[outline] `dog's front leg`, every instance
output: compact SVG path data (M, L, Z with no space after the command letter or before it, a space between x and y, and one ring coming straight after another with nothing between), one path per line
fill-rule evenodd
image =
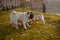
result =
M26 27L26 23L27 22L23 21L23 25L25 30L28 29Z
M27 26L30 26L28 23L27 21Z

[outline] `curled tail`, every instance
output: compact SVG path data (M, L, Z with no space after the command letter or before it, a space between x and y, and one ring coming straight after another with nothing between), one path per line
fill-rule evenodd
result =
M15 10L11 10L11 14L15 15L17 12Z

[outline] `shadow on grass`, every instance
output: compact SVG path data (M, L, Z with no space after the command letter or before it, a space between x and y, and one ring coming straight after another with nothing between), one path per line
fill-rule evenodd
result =
M57 20L49 22L50 24L56 27L55 30L55 31L57 35L56 39L59 40L60 40L60 20Z
M56 22L57 26L56 24L57 32L58 36L60 37L60 20L59 20Z
M19 28L19 29L14 28L10 27L10 24L6 25L1 26L0 31L0 40L3 40L7 37L5 36L10 36L12 34L14 37L14 34L19 33L21 36L25 31L21 25Z

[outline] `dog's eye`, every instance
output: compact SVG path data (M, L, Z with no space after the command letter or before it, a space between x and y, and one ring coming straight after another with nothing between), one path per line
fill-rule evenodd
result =
M27 16L29 13L30 12L27 12Z

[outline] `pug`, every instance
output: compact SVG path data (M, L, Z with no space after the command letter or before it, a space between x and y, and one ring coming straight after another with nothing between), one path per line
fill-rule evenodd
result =
M34 13L32 12L17 12L13 10L12 10L10 14L10 19L11 25L12 27L16 27L16 29L19 29L18 24L20 21L23 25L25 30L26 29L28 28L25 26L31 26L28 24L28 20L35 18L34 17ZM19 21L19 22L18 23L18 21Z

